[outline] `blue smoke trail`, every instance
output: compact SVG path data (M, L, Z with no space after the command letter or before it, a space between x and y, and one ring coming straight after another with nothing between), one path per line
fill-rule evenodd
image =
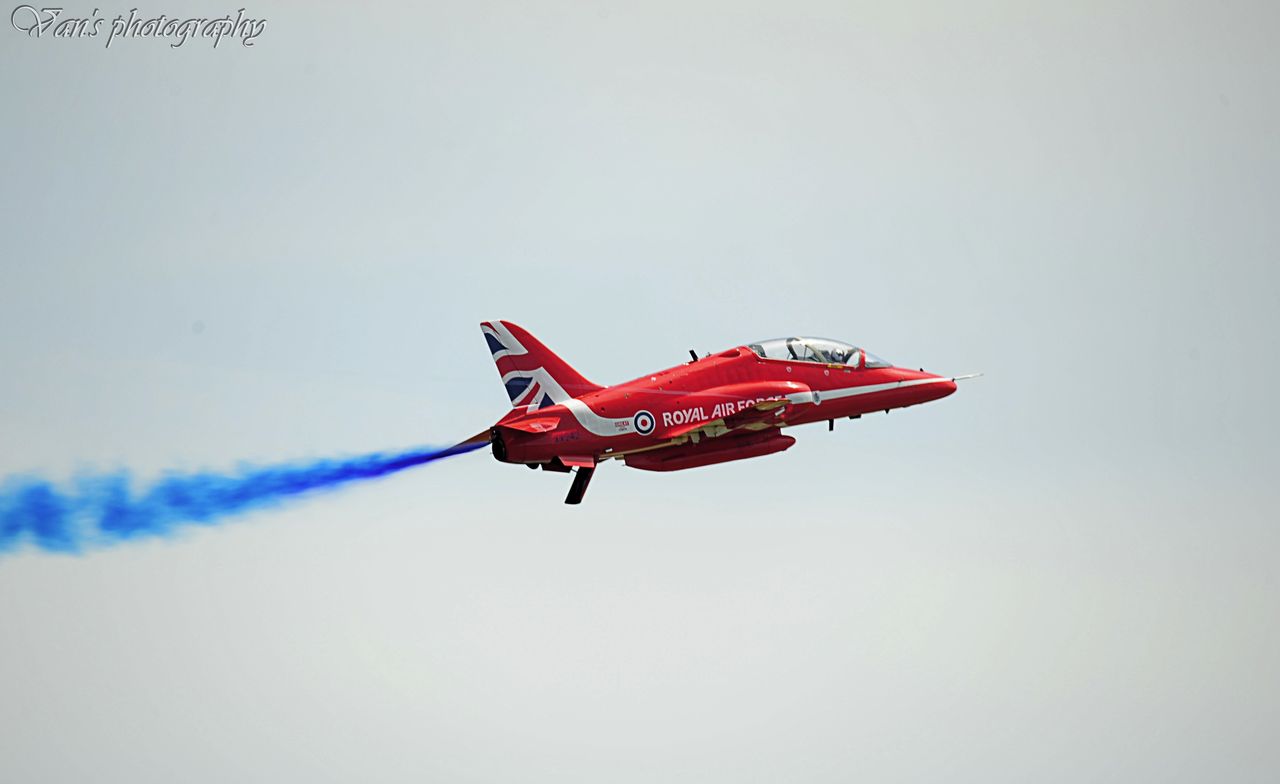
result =
M65 492L47 480L32 476L10 477L0 487L0 553L11 550L28 541L47 551L75 554L90 546L104 546L141 537L166 535L182 524L214 524L229 516L276 505L298 495L386 475L485 446L481 443L438 449L421 448L395 454L377 453L346 459L330 459L262 467L245 466L233 474L210 473L166 474L135 496L128 472L80 475L74 482L75 492Z

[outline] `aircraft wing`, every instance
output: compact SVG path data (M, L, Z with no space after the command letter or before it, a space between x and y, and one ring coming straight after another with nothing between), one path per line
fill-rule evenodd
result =
M694 422L672 428L663 433L663 437L674 438L694 434L716 437L730 432L742 430L761 430L783 424L783 416L795 405L815 403L818 397L808 386L797 382L748 382L711 388L693 396L701 399L730 400L754 400L751 404L724 416L710 420Z
M781 424L780 418L791 401L784 397L760 401L729 416L711 420L691 423L668 430L664 435L673 438L696 433L710 437L716 437L737 430L760 430Z

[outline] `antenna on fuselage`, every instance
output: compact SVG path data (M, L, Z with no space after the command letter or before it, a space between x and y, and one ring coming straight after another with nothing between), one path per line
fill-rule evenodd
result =
M690 348L689 353L692 357L692 361L696 362L699 358L696 351Z

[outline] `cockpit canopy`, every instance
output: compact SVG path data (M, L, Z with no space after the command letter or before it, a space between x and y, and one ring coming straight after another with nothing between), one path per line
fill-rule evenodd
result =
M762 358L770 359L846 365L853 367L881 368L891 367L891 363L887 362L864 350L849 344L824 338L806 337L787 337L767 340L749 344L749 348Z

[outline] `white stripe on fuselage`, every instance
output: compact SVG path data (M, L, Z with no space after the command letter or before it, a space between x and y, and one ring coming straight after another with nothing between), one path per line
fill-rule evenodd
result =
M816 390L815 392L822 400L837 399L859 395L891 390L899 388L915 386L944 382L950 382L951 378L939 377L905 380L880 384L867 385L829 390Z
M810 392L804 392L787 395L786 399L793 404L812 403L861 395L914 386L951 381L948 377L905 380L893 382ZM605 437L628 434L634 431L631 418L618 419L602 417L594 412L585 402L576 398L570 398L558 403L568 410L582 427L592 434Z
M597 414L582 400L575 398L571 398L561 403L574 417L583 428L594 435L601 436L612 436L628 434L633 431L632 421L631 417L618 419L602 417Z

